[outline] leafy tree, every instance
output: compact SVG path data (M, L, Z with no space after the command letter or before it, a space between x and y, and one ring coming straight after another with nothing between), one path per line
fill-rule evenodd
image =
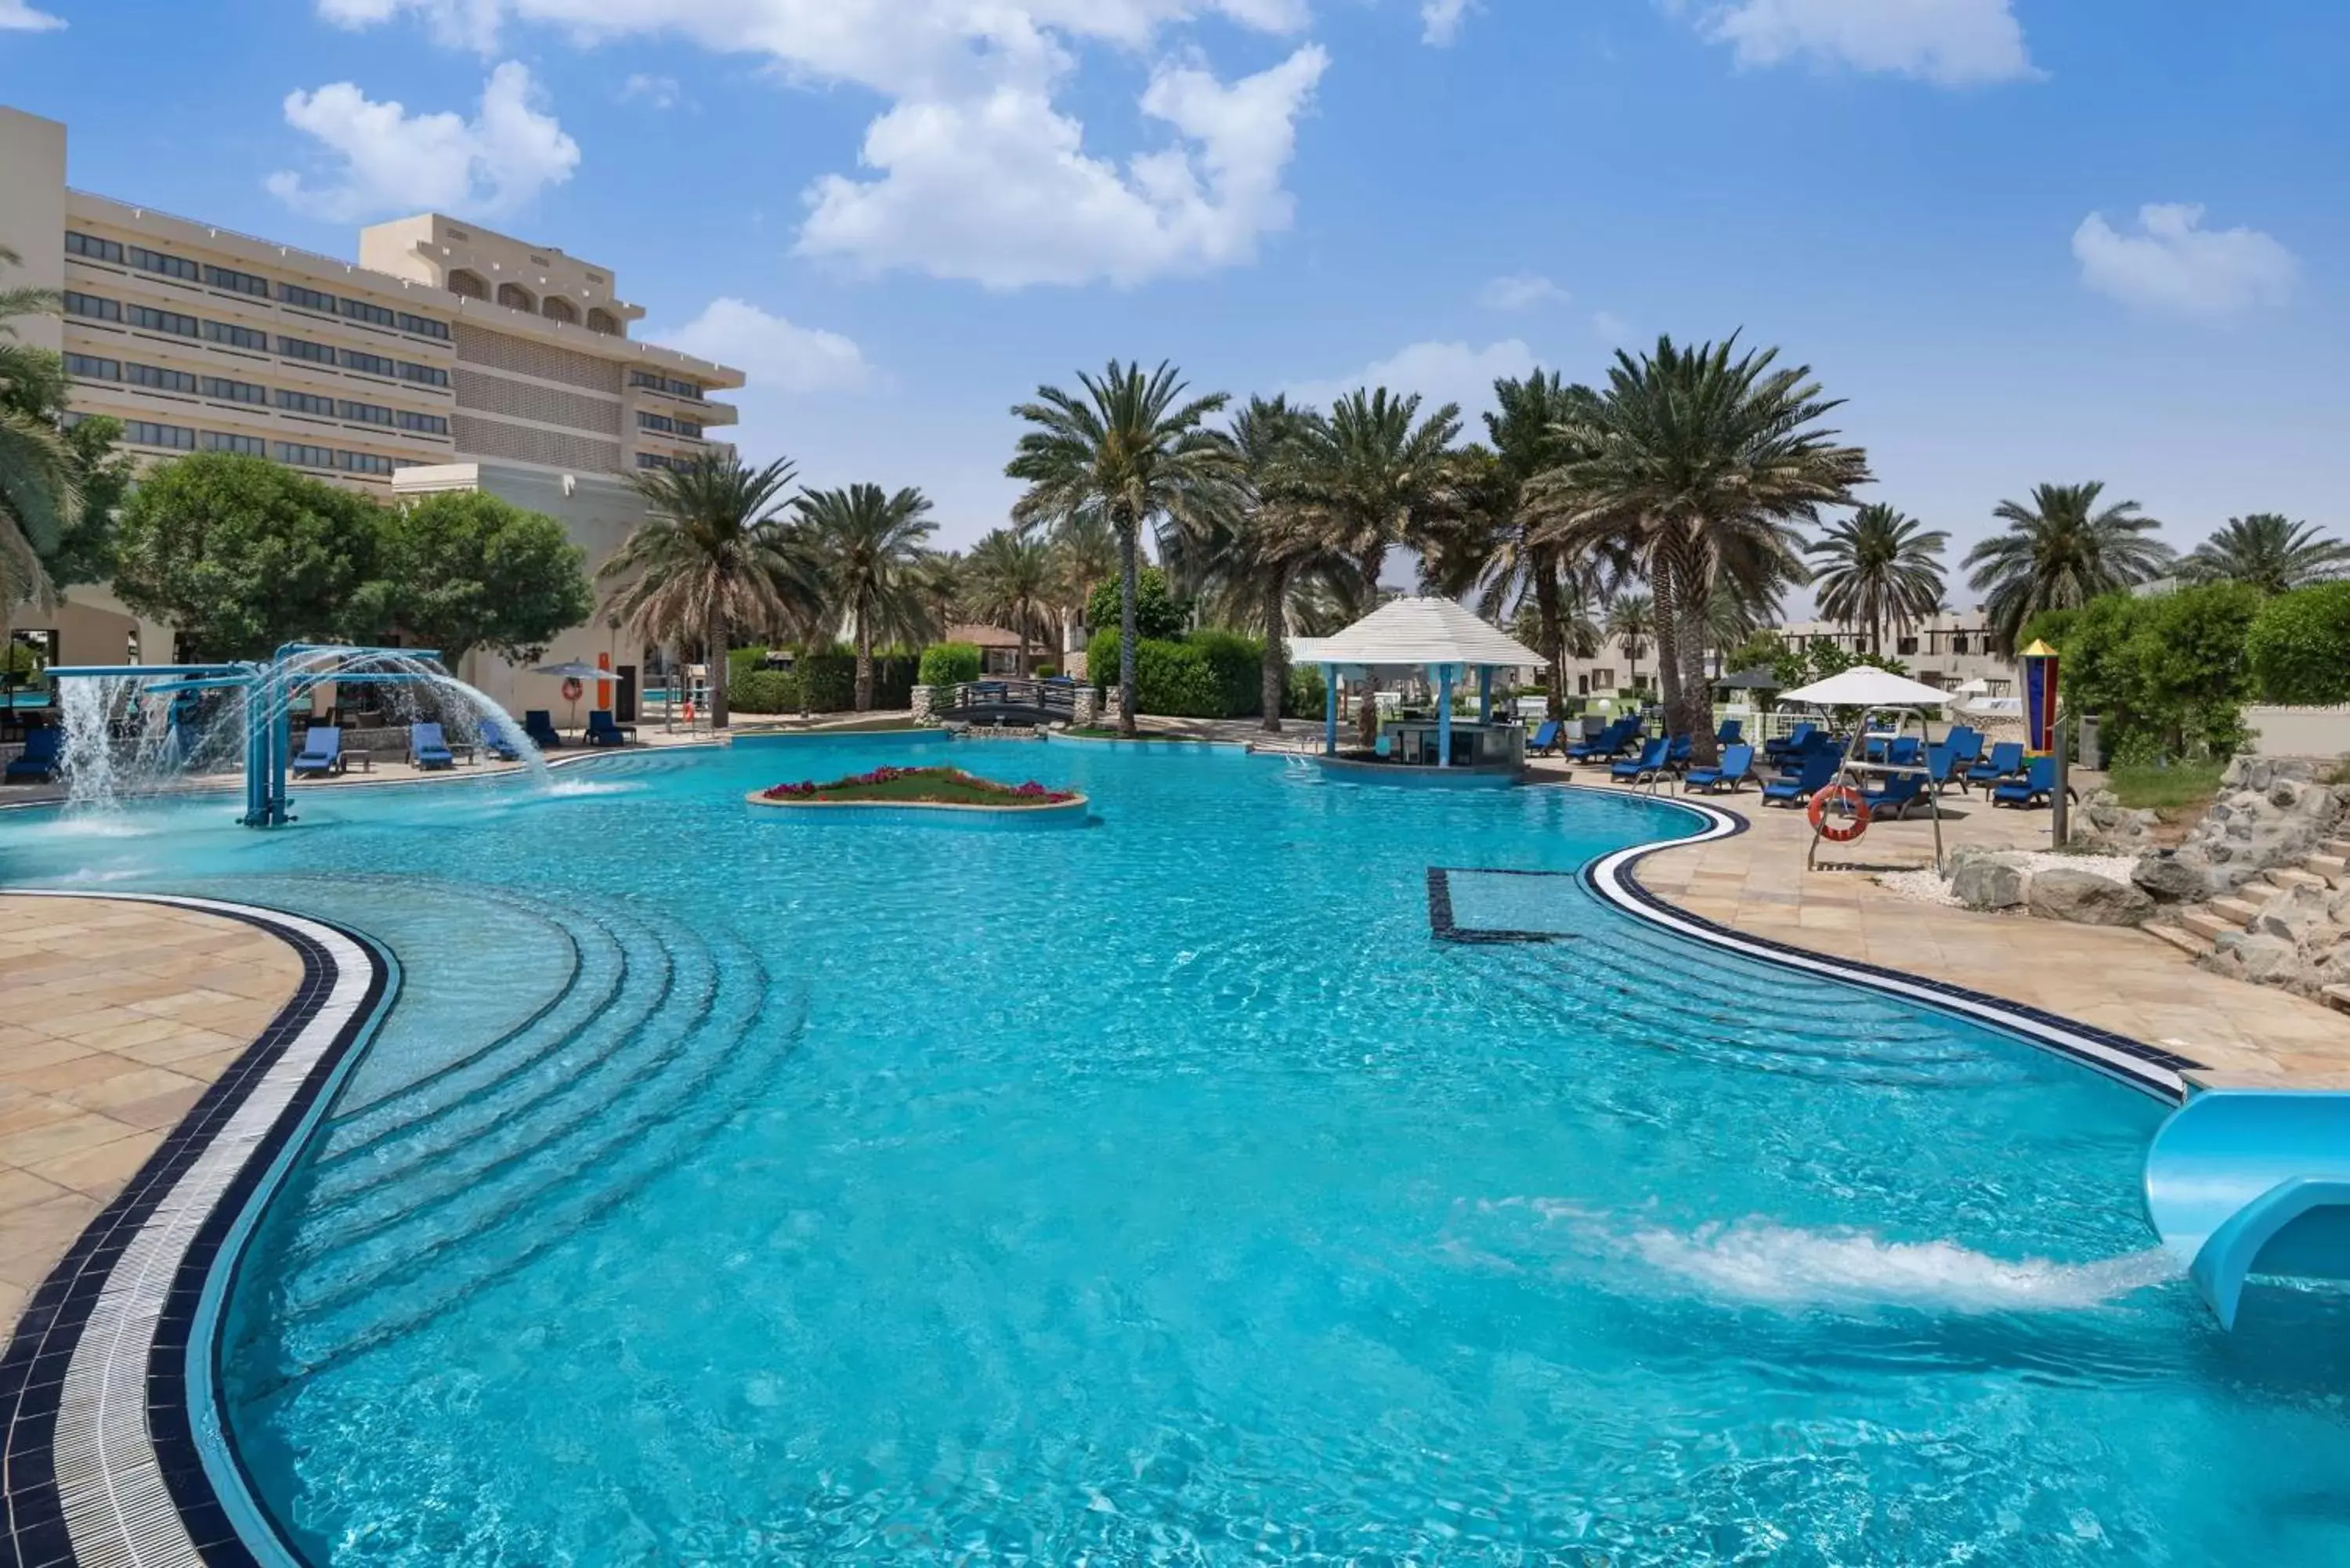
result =
M133 461L118 448L122 428L120 421L105 416L88 416L62 431L70 472L79 502L58 531L55 545L42 556L42 563L53 585L61 589L78 584L109 581L116 570L115 534L119 516L134 482Z
M182 659L263 659L285 642L328 638L344 630L353 595L376 574L380 508L366 498L257 457L208 452L180 458L151 469L125 501L117 532L115 591L134 613L173 626Z
M2262 601L2259 591L2245 585L2229 583L2196 587L2147 598L2120 591L2093 598L2061 627L2068 708L2099 714L2105 736L2116 753L2135 757L2228 755L2241 742L2241 706L2250 690L2245 641Z
M1303 441L1302 518L1319 549L1353 562L1362 604L1377 605L1380 573L1392 547L1426 540L1433 524L1457 503L1452 488L1461 470L1451 446L1462 426L1457 404L1445 403L1422 418L1419 394L1398 397L1384 388L1355 390L1339 399L1326 418L1314 421ZM1378 709L1367 695L1358 711L1358 738L1366 750L1375 743Z
M2330 705L2350 702L2350 583L2322 583L2273 597L2261 609L2246 638L2246 655L2260 694L2267 701L2291 704Z
M1823 537L1808 549L1820 564L1814 577L1820 610L1826 618L1868 629L1871 651L1880 651L1887 625L1898 629L1937 613L1945 587L1939 560L1949 535L1942 530L1929 530L1889 505L1873 504L1861 507L1853 517L1826 524Z
M1050 545L1013 530L996 529L984 535L971 551L967 570L967 592L973 612L1020 635L1016 672L1024 678L1031 674L1031 639L1050 645L1051 622L1047 607L1055 584Z
M2102 483L2037 485L2029 503L2002 501L1993 514L2010 524L2006 532L1979 543L1966 557L1970 587L1982 593L1995 648L2003 656L2013 657L2022 626L2041 610L2080 607L2099 596L2150 580L2171 564L2172 552L2148 535L2161 525L2129 501L2099 508Z
M728 724L726 663L731 627L792 628L806 638L819 625L825 600L823 573L804 535L781 516L794 467L783 460L754 471L732 455L711 452L681 466L640 472L635 483L650 513L598 573L611 587L608 603L644 641L673 648L699 643L710 666L711 722L720 729Z
M536 660L556 634L588 620L597 607L583 549L571 544L560 522L484 493L443 493L388 512L382 517L377 577L355 597L350 626L356 635L379 636L396 628L417 644L436 649L452 670L475 647L485 647L516 664Z
M2183 574L2194 581L2230 581L2247 584L2271 595L2350 576L2350 546L2323 535L2312 524L2294 522L2279 514L2262 513L2230 519L2179 563Z
M1807 367L1776 368L1777 349L1740 351L1735 335L1722 343L1683 348L1666 337L1639 359L1620 350L1602 397L1565 432L1575 453L1532 485L1534 503L1546 514L1539 535L1570 551L1613 550L1645 572L1655 599L1655 631L1669 730L1690 739L1700 762L1712 762L1716 747L1705 673L1704 609L1719 587L1757 599L1804 576L1794 524L1815 522L1821 508L1850 504L1854 488L1870 479L1865 453L1818 423L1841 402L1825 397Z
M60 432L58 418L65 405L67 381L61 356L21 342L10 318L27 315L57 313L62 302L53 291L13 286L0 291L0 604L11 606L28 599L46 600L52 586L42 557L58 549L63 531L76 519L81 505L73 452ZM0 246L0 265L21 265L17 254Z
M925 542L936 528L929 519L931 504L918 489L905 488L890 495L876 485L859 483L843 489L806 493L794 502L822 564L827 593L834 613L850 627L857 657L855 711L869 711L873 701L873 649L880 639L920 642L933 634L920 576Z
M1638 665L1646 653L1648 641L1655 636L1657 624L1653 597L1646 594L1633 593L1622 596L1608 607L1605 626L1607 635L1616 639L1625 651L1629 668L1629 687L1638 689Z
M1230 400L1222 392L1184 400L1186 384L1169 362L1151 371L1113 359L1098 378L1079 373L1080 394L1041 386L1035 400L1012 410L1033 428L1022 435L1006 474L1030 485L1013 514L1021 524L1097 513L1107 520L1118 544L1121 582L1119 675L1121 733L1138 733L1136 651L1142 636L1137 618L1141 531L1162 524L1201 535L1236 506L1240 460L1228 437L1204 424Z
M1138 572L1133 604L1141 636L1148 640L1170 640L1180 638L1191 624L1191 606L1172 595L1165 571L1157 566L1145 566ZM1125 597L1121 585L1113 579L1096 587L1087 609L1087 626L1097 630L1121 619Z

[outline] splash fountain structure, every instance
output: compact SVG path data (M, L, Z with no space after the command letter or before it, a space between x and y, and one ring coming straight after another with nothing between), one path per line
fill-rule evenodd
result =
M447 672L434 650L297 642L282 646L267 662L243 660L209 664L53 667L68 730L63 756L71 800L100 805L119 797L126 775L111 732L121 711L132 709L140 739L128 774L152 777L207 753L241 754L244 788L244 826L273 828L292 821L288 784L293 712L298 700L326 683L430 688L458 701L476 721L500 720L505 737L534 773L545 778L546 762L490 697ZM207 693L234 697L219 714L200 724L182 722L180 701ZM171 718L158 729L143 711L150 699L169 701Z

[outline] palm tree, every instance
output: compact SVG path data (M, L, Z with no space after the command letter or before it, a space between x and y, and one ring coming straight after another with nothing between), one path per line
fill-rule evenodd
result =
M57 312L61 297L52 290L14 287L0 290L0 605L47 599L51 587L42 560L77 513L79 502L72 452L60 431L55 410L63 407L66 379L62 357L20 341L9 317ZM0 265L21 265L18 254L0 245Z
M923 588L924 543L936 529L928 517L932 504L914 487L887 494L879 485L858 483L843 489L805 492L792 503L822 564L830 612L850 628L856 653L854 711L869 711L873 701L873 649L879 639L919 642L934 630Z
M813 628L823 605L821 574L805 539L781 517L784 493L795 477L793 465L782 460L753 471L730 453L707 453L676 467L641 471L633 481L650 513L598 572L599 578L616 584L606 604L645 642L673 648L699 642L708 665L712 727L728 725L726 657L733 626Z
M1816 577L1819 608L1825 618L1868 629L1871 653L1882 653L1883 632L1889 622L1898 630L1937 612L1945 587L1939 559L1949 537L1945 531L1930 530L1887 504L1873 504L1861 507L1852 518L1828 523L1824 537L1808 550L1824 564Z
M1100 507L1083 509L1060 519L1048 532L1059 595L1066 619L1084 626L1092 597L1098 586L1119 578L1120 559L1118 538Z
M2094 597L2150 580L2170 566L2173 552L2148 535L2161 525L2131 501L2098 508L2103 483L2037 485L2029 504L2003 500L1993 511L2009 529L1977 545L1966 557L1971 587L1982 593L1995 648L2002 656L2012 657L2023 625L2043 610L2077 607Z
M1231 434L1243 468L1238 508L1199 548L1201 597L1221 622L1263 633L1260 726L1269 732L1281 732L1288 672L1287 638L1297 617L1292 600L1312 585L1346 576L1350 565L1329 553L1305 521L1307 440L1315 427L1315 414L1278 396L1253 399L1233 417Z
M2350 575L2350 546L2320 534L2313 524L2294 522L2279 514L2259 513L2230 520L2180 562L2184 574L2198 581L2231 581L2248 584L2272 595Z
M967 563L959 552L924 551L914 567L915 590L922 602L926 621L941 632L957 623Z
M1815 522L1821 508L1851 504L1852 490L1870 478L1865 453L1816 423L1840 402L1825 397L1807 367L1774 369L1777 349L1739 351L1735 335L1724 342L1685 350L1666 337L1638 360L1619 350L1606 393L1565 434L1575 454L1530 486L1530 501L1546 514L1537 536L1574 552L1604 546L1619 550L1647 576L1655 597L1655 635L1669 731L1690 739L1700 763L1715 755L1701 619L1710 597L1725 582L1747 593L1804 577L1794 524Z
M1228 438L1203 424L1229 400L1222 392L1181 401L1187 385L1168 361L1147 374L1139 365L1111 360L1099 379L1079 373L1081 396L1041 386L1035 401L1015 406L1014 414L1034 427L1022 435L1006 473L1030 486L1014 510L1014 522L1056 521L1095 510L1107 518L1118 543L1121 587L1120 730L1128 736L1137 732L1135 664L1138 632L1136 613L1141 530L1163 523L1201 535L1234 506L1239 461Z
M1047 607L1057 583L1050 545L1017 531L999 528L983 536L971 550L967 569L967 597L973 612L1018 634L1017 674L1024 679L1031 674L1030 639L1047 646L1051 624Z
M1453 511L1458 499L1451 489L1460 473L1451 446L1462 426L1457 404L1446 403L1421 419L1418 394L1396 397L1383 388L1356 390L1339 399L1326 418L1312 421L1303 438L1299 517L1319 547L1351 561L1364 606L1378 604L1379 576L1389 551L1398 545L1421 543L1438 518ZM1377 707L1367 690L1358 711L1358 737L1367 749L1377 742Z
M1635 593L1622 596L1607 607L1605 628L1607 634L1617 641L1626 653L1629 672L1628 686L1638 690L1638 664L1646 652L1648 640L1656 633L1655 604L1650 595Z

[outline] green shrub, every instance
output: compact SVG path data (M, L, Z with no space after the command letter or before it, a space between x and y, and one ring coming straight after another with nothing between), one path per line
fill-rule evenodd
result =
M2295 705L2329 705L2350 702L2350 581L2303 587L2272 598L2257 614L2245 641L2253 685L2264 701Z
M1205 633L1206 642L1146 639L1137 646L1137 705L1139 713L1171 717L1227 718L1254 715L1261 708L1261 675L1250 639ZM1088 649L1088 670L1108 688L1117 684L1120 644L1116 631L1097 632ZM1246 653L1246 682L1235 678Z
M1137 602L1138 633L1142 639L1172 639L1180 638L1189 625L1191 606L1172 596L1165 573L1157 566L1144 566L1139 574ZM1114 577L1097 587L1088 599L1087 625L1096 631L1118 632L1122 627L1120 583Z
M2230 755L2244 739L2240 708L2250 691L2244 648L2262 601L2257 589L2223 582L2145 597L2123 592L2095 598L2053 628L2062 633L2064 704L2070 711L2100 715L2105 745L2118 758L2152 763L2156 759Z
M1219 711L1204 716L1224 718L1253 716L1262 713L1263 645L1259 640L1224 630L1202 629L1184 638L1182 645L1206 665L1216 685Z
M1292 666L1287 672L1284 708L1285 717L1322 720L1326 717L1326 686L1319 666Z
M1059 672L1056 666L1050 664L1037 664L1032 671L1033 679L1045 680L1055 678Z
M848 711L854 709L856 658L853 652L838 648L805 651L796 656L793 671L800 678L809 711L820 713ZM902 709L910 706L911 688L918 674L919 659L902 649L876 652L873 659L874 681L872 705L876 709Z
M769 650L765 645L755 645L748 647L730 649L725 659L730 681L745 672L758 668Z
M794 671L753 668L735 669L729 677L728 696L731 710L755 713L796 713L800 708L799 682Z
M978 680L983 669L983 654L977 646L966 642L941 642L923 650L919 666L919 683L928 686L952 685Z

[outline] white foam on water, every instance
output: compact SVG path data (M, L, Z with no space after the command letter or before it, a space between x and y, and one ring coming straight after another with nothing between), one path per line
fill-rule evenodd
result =
M1702 1226L1688 1233L1648 1228L1629 1237L1631 1251L1648 1266L1717 1296L1780 1308L1898 1306L1966 1314L2018 1311L2074 1311L2100 1306L2177 1276L2178 1265L2160 1248L2074 1265L2034 1258L2013 1261L1994 1258L1947 1241L1898 1243L1862 1231L1798 1229L1752 1220Z
M641 793L650 786L641 782L616 781L562 780L547 785L543 792L546 796L559 798L596 796Z

